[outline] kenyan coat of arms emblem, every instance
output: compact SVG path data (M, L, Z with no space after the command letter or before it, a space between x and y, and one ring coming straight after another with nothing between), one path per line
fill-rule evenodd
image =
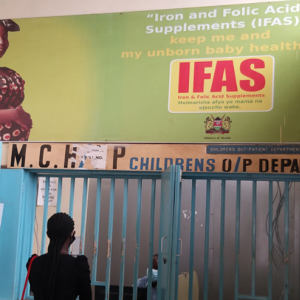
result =
M205 132L208 134L226 134L230 132L230 129L232 121L231 122L230 117L224 117L226 116L225 114L222 118L218 117L214 118L211 114L211 117L207 117L204 123Z

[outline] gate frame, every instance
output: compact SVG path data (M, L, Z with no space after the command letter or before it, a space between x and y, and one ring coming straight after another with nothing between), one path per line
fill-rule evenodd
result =
M102 170L97 171L91 170L77 170L33 169L23 168L22 196L21 203L20 227L18 239L20 240L19 245L23 245L17 251L14 297L16 299L20 298L26 273L24 266L32 251L33 239L34 223L36 208L36 196L37 192L36 187L38 177L46 176L53 177L82 178L97 178L132 179L161 179L162 172L154 171L124 171L112 170L108 171ZM198 172L182 172L182 179L200 180L200 179L209 181L214 180L228 181L232 180L237 181L268 181L270 182L279 181L287 183L290 182L300 182L300 177L298 174L246 173L220 173ZM258 297L254 295L247 297L239 294L237 289L235 299L256 299L267 300L272 299L272 296L264 297ZM285 265L285 282L287 286L285 290L285 299L288 299L288 262L286 260ZM288 224L289 214L288 209L285 213L285 228ZM191 283L189 289L189 300L192 299ZM27 299L33 299L29 295L27 288ZM269 282L269 293L273 282ZM180 236L180 218L179 225L178 236ZM207 276L204 276L205 284L208 279ZM176 291L179 288L176 280ZM288 208L288 200L285 209ZM176 271L178 276L178 266ZM285 239L285 245L288 240ZM179 257L176 263L178 265Z

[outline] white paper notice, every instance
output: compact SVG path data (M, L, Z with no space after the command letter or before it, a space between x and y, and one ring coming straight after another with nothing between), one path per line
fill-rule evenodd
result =
M58 178L50 178L49 182L49 186L48 205L51 206L56 206L57 204L57 192L58 182ZM39 177L38 188L37 206L42 206L44 205L45 193L46 178L44 177Z
M2 203L0 203L0 229L1 227L3 213L4 204Z
M81 169L85 168L85 165L88 160L90 164L94 169L104 170L106 168L107 150L107 145L84 144L78 145L80 144L74 144L71 146L77 150L72 152L76 154L76 159L71 160L72 162L79 163L79 168Z

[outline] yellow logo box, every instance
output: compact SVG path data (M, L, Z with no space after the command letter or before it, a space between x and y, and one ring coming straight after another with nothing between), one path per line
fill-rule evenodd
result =
M257 112L270 111L273 107L274 65L274 56L245 56L243 57L217 58L178 60L171 61L170 74L169 99L168 109L171 113L202 113L225 112Z

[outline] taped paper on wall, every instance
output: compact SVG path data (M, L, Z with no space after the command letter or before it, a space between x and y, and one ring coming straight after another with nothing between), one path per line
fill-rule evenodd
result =
M107 149L107 145L84 144L83 144L74 144L72 145L73 149L76 148L76 151L73 150L72 153L76 155L76 159L72 157L71 162L79 163L79 167L78 168L82 169L86 169L88 164L90 164L93 169L104 170L106 167Z
M48 204L50 206L56 206L57 204L57 192L58 182L58 178L50 178L49 181L49 185ZM45 196L45 192L46 178L44 177L39 177L38 186L38 187L37 206L43 206L44 204Z

